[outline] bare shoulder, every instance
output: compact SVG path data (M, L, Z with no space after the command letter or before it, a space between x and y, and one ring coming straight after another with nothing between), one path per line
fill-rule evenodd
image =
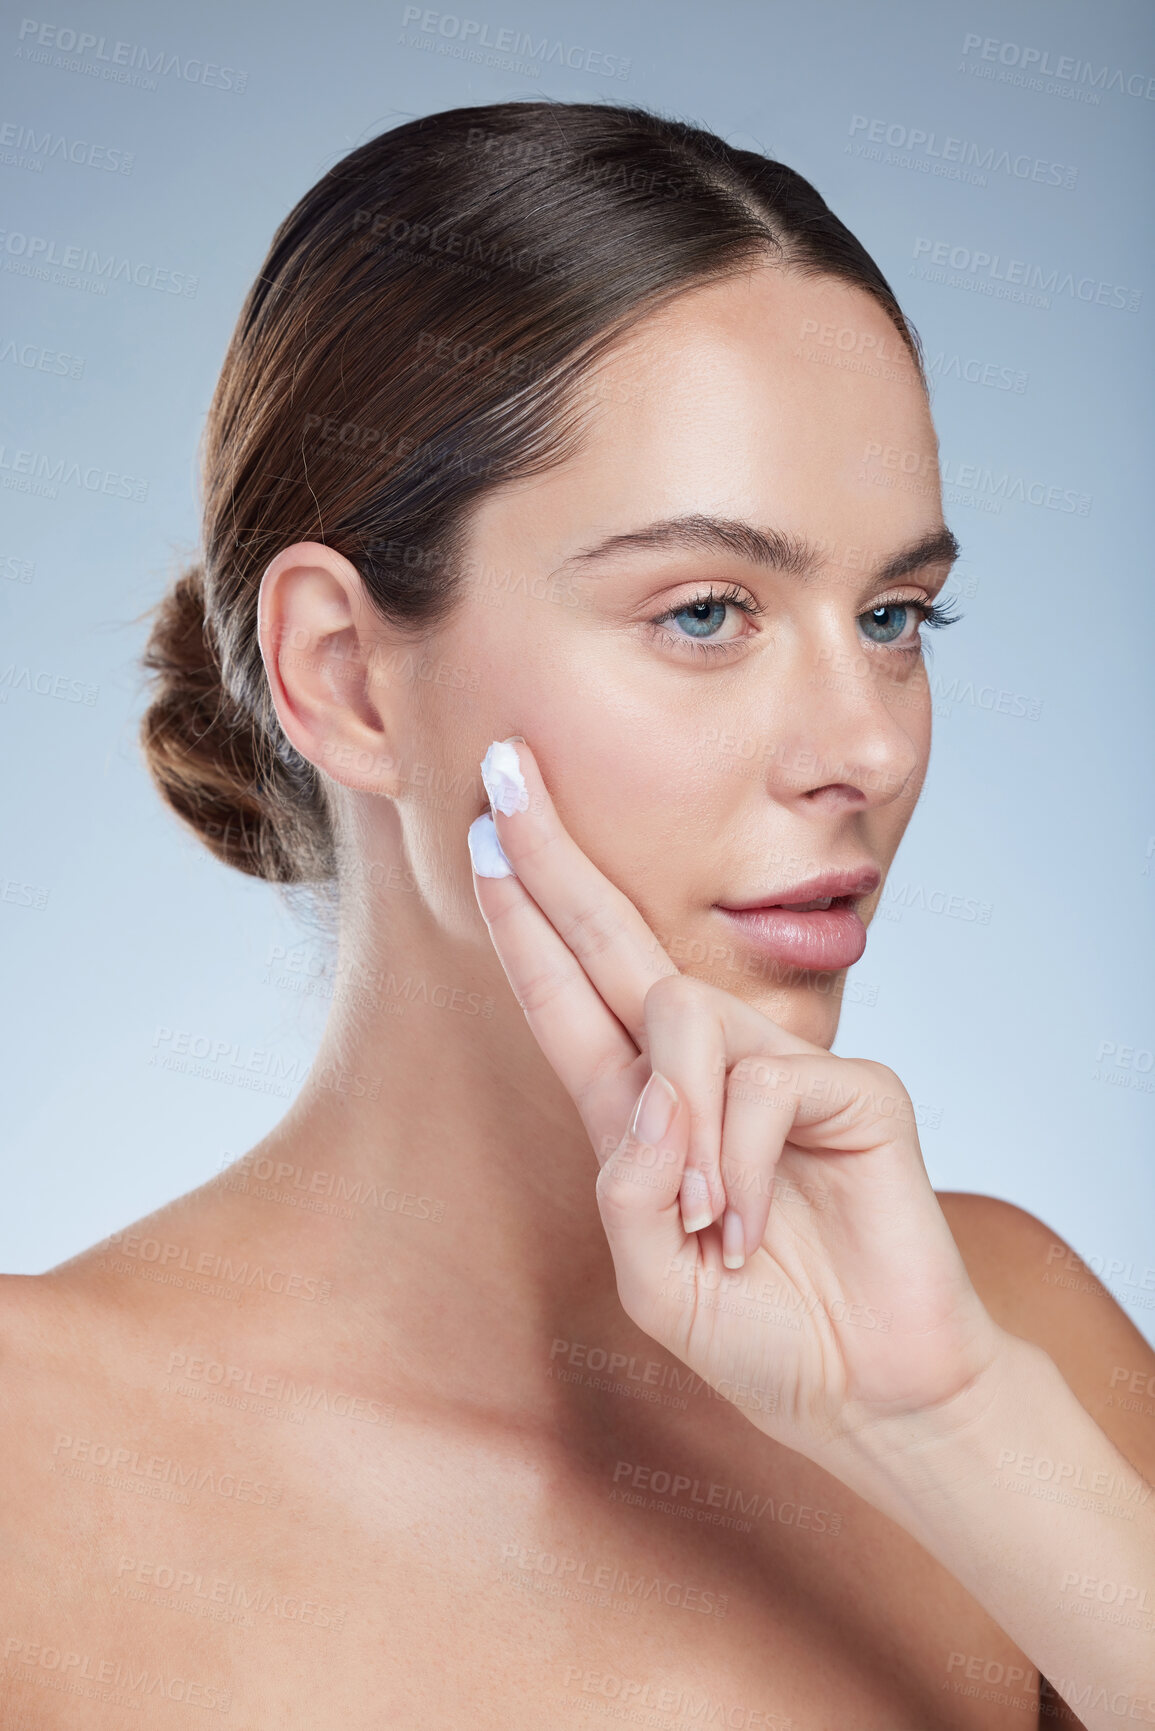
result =
M5 1404L16 1396L29 1374L58 1361L65 1355L73 1338L76 1319L52 1275L0 1274L0 1380L5 1390Z
M0 1274L0 1406L6 1421L0 1428L0 1462L12 1470L51 1411L81 1399L107 1376L115 1332L115 1319L100 1290L90 1283L86 1291L50 1272L37 1275Z
M4 1540L9 1547L25 1525L24 1494L30 1478L45 1461L49 1425L69 1403L80 1397L93 1354L85 1350L83 1321L51 1275L0 1275L0 1409L5 1417L0 1427L0 1502Z
M1083 1406L1144 1476L1155 1481L1155 1351L1106 1287L1061 1236L1033 1214L1003 1200L979 1194L944 1192L937 1197L977 1293L1000 1326L1046 1350Z
M129 1227L87 1247L39 1275L0 1274L0 1403L9 1416L8 1435L13 1431L12 1415L22 1401L26 1411L43 1412L54 1398L78 1399L109 1387L124 1391L126 1361L155 1328L162 1328L185 1294L172 1286L133 1277L154 1271L150 1265L120 1258L117 1247L154 1232L177 1239L186 1226L203 1233L206 1218L220 1229L221 1199L210 1184L177 1199Z

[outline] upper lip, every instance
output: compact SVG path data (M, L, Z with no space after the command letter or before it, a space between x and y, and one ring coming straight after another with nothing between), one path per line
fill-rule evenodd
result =
M776 907L821 899L860 898L875 892L881 880L881 873L877 867L868 864L855 868L826 873L797 884L743 902L715 904L724 910L737 912Z

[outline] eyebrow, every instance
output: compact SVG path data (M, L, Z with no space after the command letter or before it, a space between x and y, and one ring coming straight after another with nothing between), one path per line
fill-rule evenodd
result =
M657 521L635 530L615 534L565 560L554 575L564 571L577 574L612 557L634 552L676 548L736 555L755 565L802 577L812 576L822 562L822 549L799 536L772 529L759 528L745 521L698 514ZM881 582L895 581L934 563L953 564L961 554L961 545L951 530L944 525L887 558L873 575Z

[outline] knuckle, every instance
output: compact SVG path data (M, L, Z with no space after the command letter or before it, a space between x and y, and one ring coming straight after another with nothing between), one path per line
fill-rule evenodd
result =
M596 903L590 903L570 913L569 917L558 922L559 934L570 949L583 958L592 959L615 948L620 942L623 935L623 923L619 915L612 910Z
M875 1060L839 1060L839 1068L831 1075L829 1093L832 1108L848 1123L854 1122L861 1126L913 1122L913 1107L906 1086L891 1068Z
M535 1016L555 998L569 988L580 971L576 965L562 961L538 971L519 983L516 993L518 1003L528 1018Z
M785 1101L801 1092L801 1085L797 1065L786 1058L752 1055L742 1059L732 1067L728 1080L728 1098L734 1101L763 1106L772 1110L780 1109Z
M586 1073L582 1080L576 1097L583 1100L588 1098L592 1100L600 1097L608 1081L615 1081L621 1073L621 1060L616 1052L595 1054L589 1061ZM636 1092L640 1094L640 1084Z
M604 1225L608 1231L627 1226L647 1207L646 1197L640 1185L631 1182L620 1172L615 1170L612 1160L599 1170L595 1188L596 1199Z
M796 1074L794 1068L787 1060L754 1054L745 1056L733 1065L730 1071L730 1081L739 1086L772 1091L791 1082Z
M878 1100L901 1101L908 1097L905 1086L894 1070L883 1064L874 1060L865 1060L862 1065L865 1080L869 1093Z
M903 1085L895 1072L880 1061L869 1059L859 1061L860 1066L873 1080L876 1086L902 1089Z
M691 976L680 974L663 975L653 982L646 991L643 1003L645 1017L674 1015L694 1011L701 1007L704 995L703 985Z
M573 1098L583 1116L594 1111L597 1103L602 1099L608 1084L615 1083L625 1074L630 1074L630 1070L623 1073L620 1055L615 1052L597 1055L592 1061L587 1074L574 1089ZM643 1086L646 1078L642 1077L635 1086L631 1083L630 1089L635 1099ZM612 1146L617 1147L620 1138L614 1136Z

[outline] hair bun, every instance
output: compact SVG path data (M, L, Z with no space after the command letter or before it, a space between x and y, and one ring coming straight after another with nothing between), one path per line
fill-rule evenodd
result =
M222 862L255 877L279 883L305 882L303 867L313 866L313 879L331 876L332 858L308 858L317 849L304 846L292 816L303 794L318 796L314 770L289 747L283 756L273 750L252 716L234 700L223 684L220 658L206 611L205 568L199 563L187 566L152 610L153 623L140 663L150 681L150 700L141 720L139 738L150 775L165 801Z

